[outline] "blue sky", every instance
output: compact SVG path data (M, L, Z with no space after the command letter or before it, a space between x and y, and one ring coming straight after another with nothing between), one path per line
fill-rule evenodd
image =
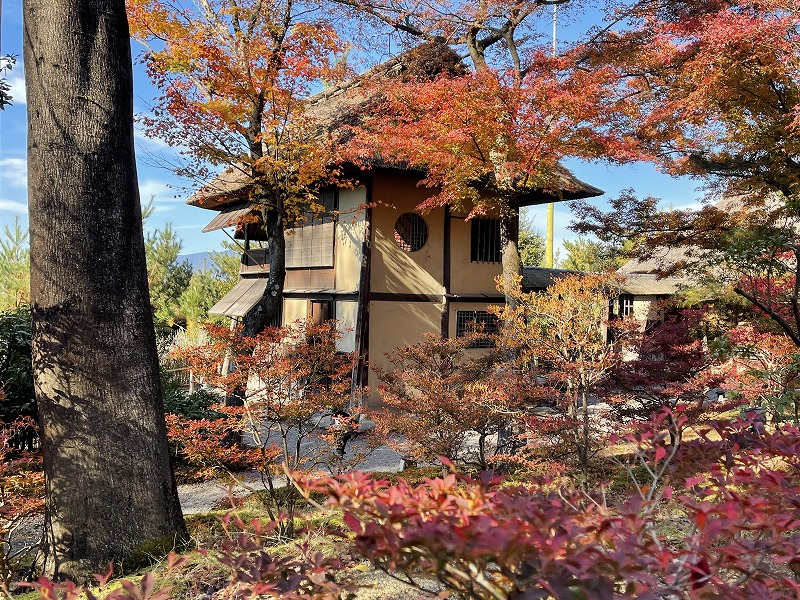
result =
M19 60L7 78L12 87L13 105L0 113L0 228L12 224L16 218L27 225L26 154L26 137L24 75L22 61L22 0L4 0L2 4L2 37L0 41L2 53L18 54ZM136 147L141 198L146 202L150 197L154 198L155 212L145 225L150 230L170 222L183 240L183 253L191 253L217 249L225 236L221 231L202 235L201 230L211 217L208 211L184 205L187 194L179 188L182 184L165 168L159 167L153 157L163 153L167 157L173 151L159 140L147 139L138 128L136 134ZM638 195L650 195L662 198L665 204L678 208L698 205L702 192L697 190L699 181L672 178L658 172L649 164L616 166L599 163L589 164L576 161L565 161L565 165L581 179L605 191L606 195L595 200L601 206L624 189L633 188ZM134 104L136 112L145 112L156 93L140 66L134 65ZM555 247L559 248L563 239L573 239L576 235L567 229L572 216L566 203L556 204L554 226ZM546 207L536 207L529 212L535 226L543 230L546 222ZM560 32L569 36L569 24L564 24ZM133 45L134 56L141 48Z

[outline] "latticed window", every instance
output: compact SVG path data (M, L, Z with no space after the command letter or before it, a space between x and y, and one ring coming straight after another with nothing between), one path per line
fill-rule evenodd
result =
M456 337L463 337L471 333L487 334L492 335L497 333L499 329L497 316L486 311L482 310L473 310L471 311L457 311L456 318ZM473 348L487 348L494 347L495 343L492 337L478 338L469 346Z
M476 218L471 220L471 262L481 262L494 263L501 262L500 219L482 219Z
M634 296L630 294L621 294L619 297L619 316L625 317L628 316L633 315L634 309Z
M428 237L428 227L424 220L420 215L413 213L404 213L397 219L394 229L394 237L400 248L407 252L414 252L419 250L426 244Z
M338 209L338 188L327 188L319 193L319 204L322 205L325 213L330 213Z

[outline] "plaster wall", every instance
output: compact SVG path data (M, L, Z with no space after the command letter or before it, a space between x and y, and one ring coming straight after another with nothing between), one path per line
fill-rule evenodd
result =
M284 298L283 305L283 324L291 324L299 320L305 320L309 315L308 300L304 298Z
M443 293L442 281L444 246L443 239L444 209L439 208L421 216L427 224L428 240L422 248L414 252L405 252L394 239L394 224L400 215L407 212L421 213L415 208L430 196L430 191L417 185L417 179L383 174L373 180L372 199L378 204L373 208L372 219L371 292L439 295Z
M366 210L364 206L367 200L366 188L358 187L351 190L345 189L339 190L339 215L336 229L335 246L335 287L337 291L357 292L359 283L362 253L362 243L364 239L365 229Z
M644 295L642 296L634 296L633 309L634 318L644 326L648 320L655 320L657 317L657 308L659 296L654 295Z
M370 306L369 355L370 364L389 370L391 364L385 356L397 348L422 342L423 333L430 332L439 336L442 304L429 302L393 302L371 301ZM372 390L370 405L374 405L377 398L376 389L380 382L377 377L374 368L369 368L368 384Z
M343 334L337 345L337 349L342 352L353 352L356 350L355 345L356 338L355 331L357 320L358 301L337 301L335 304L335 317L337 320L339 329Z
M464 293L476 293L497 294L495 277L502 274L502 263L483 263L471 262L470 258L471 246L471 222L464 220L463 216L451 216L451 282L450 291L455 294Z

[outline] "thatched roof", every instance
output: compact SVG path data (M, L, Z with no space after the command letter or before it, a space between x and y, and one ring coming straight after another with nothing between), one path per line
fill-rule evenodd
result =
M326 89L308 98L308 111L317 121L320 132L329 133L357 123L376 96L364 84L376 78L402 77L405 72L418 77L433 77L444 70L456 73L463 69L455 52L443 45L423 45L403 53L349 80ZM244 164L230 166L186 200L188 204L216 210L231 202L245 200L253 183ZM578 179L565 167L558 165L554 174L553 191L539 191L529 194L521 200L521 205L530 205L600 196L603 191ZM390 163L378 156L368 164L373 169L385 168L416 171L395 163Z
M677 274L681 276L672 278L687 285L693 281L690 275L692 268L707 261L707 251L698 246L691 245L675 246L676 247L663 246L653 249L647 257L631 259L618 270L619 273L630 276L635 275L650 275L659 276L665 274ZM712 205L709 209L731 214L736 211L747 210L748 204L747 194L735 193L724 195Z
M664 247L655 249L649 257L641 259L632 259L625 263L618 271L620 273L624 275L655 275L661 273L668 273L674 270L675 266L686 264L692 260L692 249L681 247L674 247L672 248Z
M636 296L646 296L650 295L661 296L671 296L687 286L687 281L682 278L660 278L655 275L644 274L642 275L628 275L622 282L620 286L620 293L625 294L630 294Z

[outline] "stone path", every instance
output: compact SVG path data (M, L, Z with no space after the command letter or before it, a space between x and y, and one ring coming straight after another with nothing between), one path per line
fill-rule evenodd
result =
M243 497L253 492L263 488L259 472L237 473L236 478L241 480L242 484L231 487L226 483L218 481L210 481L201 483L178 485L178 491L181 504L184 515L206 512L221 505L224 500L232 495L236 497ZM398 472L402 470L403 460L399 454L387 446L380 446L371 452L366 459L357 465L357 469L366 472ZM345 459L352 455L352 449L348 443L348 450Z
M192 484L183 484L178 486L178 492L182 509L184 515L202 513L222 506L225 499L231 496L239 498L244 497L263 488L259 472L236 473L236 477L243 483L232 487L225 483L216 480ZM375 472L397 472L402 470L403 460L399 454L387 446L379 446L357 468L362 471ZM13 536L12 545L15 549L39 543L44 519L40 516L36 516L23 523ZM346 458L351 454L352 449L349 443Z

